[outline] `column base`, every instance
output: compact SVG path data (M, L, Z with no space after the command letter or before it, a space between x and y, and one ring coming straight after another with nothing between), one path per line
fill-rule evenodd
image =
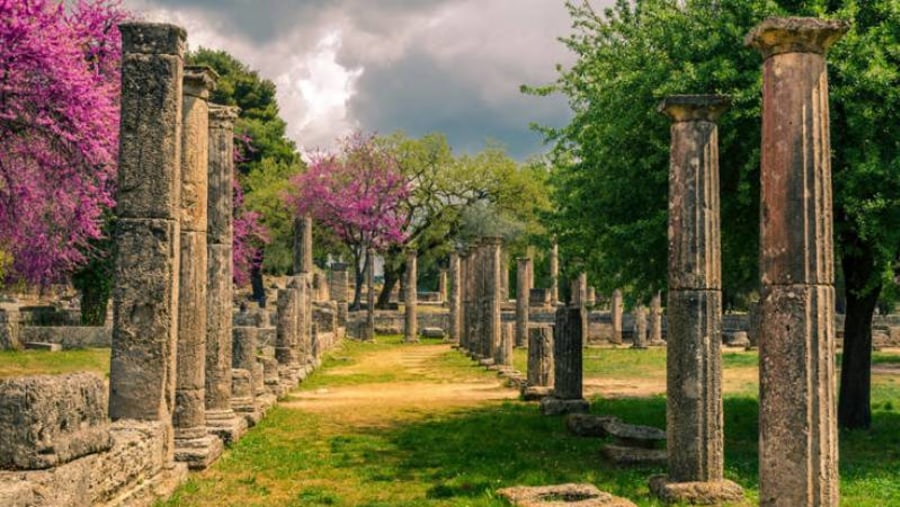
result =
M670 482L666 475L658 475L649 478L649 487L652 495L669 504L712 505L747 505L742 487L730 480L681 482Z
M272 407L276 404L277 400L277 395L267 392L265 392L256 396L256 404L260 411L263 415Z
M221 439L216 436L205 434L205 429L206 428L200 428L204 433L202 436L184 438L177 435L174 441L175 447L174 451L175 461L186 463L189 469L194 470L204 470L219 458L224 450L224 445Z
M484 367L489 368L494 365L494 360L491 358L487 358L483 359L479 359L478 361L479 365L483 366Z
M247 431L248 425L244 418L237 414L234 410L227 409L225 410L209 410L206 414L208 431L222 439L225 444L230 444L238 441ZM232 405L235 399L232 397Z
M257 405L255 396L244 396L240 397L231 397L231 405L233 412L237 418L242 420L246 431L246 428L255 426L262 418L262 414Z
M584 399L562 399L551 396L543 398L540 402L540 410L543 415L561 415L573 413L587 413L589 410L589 402Z
M524 401L539 401L553 395L553 388L548 386L534 386L525 386L521 391L521 396Z

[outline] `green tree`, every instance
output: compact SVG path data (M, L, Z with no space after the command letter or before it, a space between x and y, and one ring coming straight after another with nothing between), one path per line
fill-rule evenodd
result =
M842 427L868 427L870 418L871 317L884 284L889 282L893 265L900 256L900 230L894 226L900 219L900 158L898 154L898 87L900 12L896 0L799 0L727 2L712 0L619 0L613 8L597 14L588 3L567 2L576 30L563 41L578 59L571 69L563 69L554 85L523 88L526 92L539 95L560 92L567 96L575 115L565 128L543 130L554 144L553 198L556 211L550 223L567 258L580 258L603 290L627 286L637 300L665 287L669 122L655 112L656 105L668 94L713 93L731 95L734 105L720 120L720 180L722 199L722 257L726 304L758 285L760 98L760 56L742 45L743 36L766 16L791 14L839 17L853 21L853 29L830 53L834 205L835 230L847 302L839 417Z

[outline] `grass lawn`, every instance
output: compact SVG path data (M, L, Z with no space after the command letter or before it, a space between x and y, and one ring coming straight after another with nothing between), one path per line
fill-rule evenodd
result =
M0 378L40 374L58 374L89 371L94 372L104 378L108 377L110 361L110 348L85 348L52 352L36 350L16 351L0 351Z

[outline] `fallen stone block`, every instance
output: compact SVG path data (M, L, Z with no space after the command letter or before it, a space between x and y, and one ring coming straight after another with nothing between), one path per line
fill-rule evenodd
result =
M39 342L31 341L24 344L24 348L27 350L40 350L54 352L62 351L63 349L62 345L57 343L43 342Z
M580 413L573 413L566 416L566 425L569 432L576 436L591 437L605 437L609 434L606 429L606 425L615 421L620 421L615 416L603 416Z
M543 415L562 415L574 413L587 413L589 410L589 402L584 399L561 399L553 396L549 396L540 400L540 410Z
M658 448L666 439L666 432L660 429L648 426L634 425L625 423L620 420L614 418L604 425L604 428L610 436L614 437L618 443L624 446L651 449Z
M607 444L602 447L601 451L604 457L616 464L621 465L663 465L667 464L667 453L665 449L651 449L640 447L631 447L613 444Z
M425 338L444 338L445 334L443 329L436 327L423 327L420 333L421 336Z
M496 492L514 506L523 507L637 507L634 503L626 499L614 496L609 493L600 490L592 484L579 484L570 483L557 485L532 487L526 486L519 486L501 489Z
M86 455L108 450L112 445L107 414L107 390L103 381L94 374L79 373L58 376L42 375L0 380L0 468L11 470L36 470L60 465Z

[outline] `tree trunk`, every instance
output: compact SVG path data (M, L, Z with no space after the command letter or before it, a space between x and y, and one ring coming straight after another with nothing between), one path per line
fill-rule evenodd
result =
M111 291L106 287L96 284L90 284L81 287L81 324L87 326L103 326L106 320L107 308Z
M361 265L360 261L362 256L358 255L353 255L354 265L354 273L355 281L354 296L351 304L350 305L350 310L357 311L361 309L361 291L365 281L364 279L365 269L367 262Z
M845 284L846 312L845 319L843 352L838 410L838 427L849 429L869 429L871 422L871 408L870 404L872 352L872 319L882 286L876 268L875 256L870 247L854 235L845 234L843 240L845 246L842 261ZM871 285L874 280L878 285Z
M266 308L266 295L262 271L262 260L264 256L264 250L258 249L255 257L259 259L259 263L251 263L250 274L250 278L252 294L251 298L257 302L261 308Z
M392 291L399 280L404 266L401 256L403 252L402 247L392 246L384 257L384 283L376 301L376 308L384 310L388 308Z

